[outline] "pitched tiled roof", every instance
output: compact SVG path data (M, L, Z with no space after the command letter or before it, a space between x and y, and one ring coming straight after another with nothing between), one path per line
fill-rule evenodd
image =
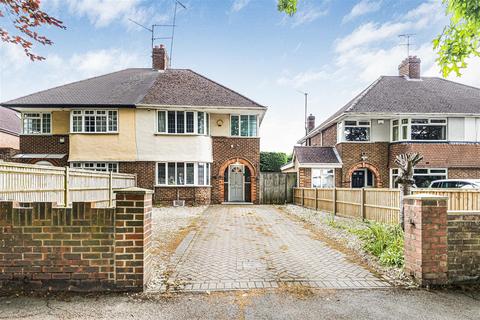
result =
M256 107L263 107L238 93L200 75L190 70L184 69L168 69L161 72L146 68L135 68L120 71L60 86L6 102L1 105L13 107L37 106L41 107L46 105L55 107L91 105L100 106L134 106L138 104L195 106Z
M480 89L436 77L423 77L419 80L396 76L382 76L316 128L308 136L314 135L320 129L322 129L334 119L343 114L354 113L425 113L464 114L480 114Z
M296 158L300 164L308 163L310 164L314 163L325 164L336 164L340 163L340 162L333 147L325 147L303 146L294 146L294 153Z
M0 131L8 133L15 135L19 135L21 130L21 121L19 117L15 111L2 107L0 107Z

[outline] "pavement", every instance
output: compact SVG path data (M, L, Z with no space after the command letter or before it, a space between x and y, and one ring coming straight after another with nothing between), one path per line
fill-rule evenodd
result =
M292 319L403 319L479 319L480 311L480 292L475 294L456 291L432 291L396 289L395 288L370 290L364 289L350 290L315 289L310 291L268 290L259 290L220 292L208 294L183 293L178 295L166 295L158 294L131 296L116 295L96 296L66 296L54 298L12 297L0 297L0 319L52 320L61 319L160 319L164 320L175 319Z
M351 256L331 246L310 230L306 229L300 221L293 220L273 206L231 205L209 206L202 216L202 220L196 230L187 235L176 251L165 275L169 277L155 282L163 285L150 285L149 291L166 291L197 292L279 288L283 286L294 286L299 285L312 288L340 289L383 288L391 286L381 276L369 270Z

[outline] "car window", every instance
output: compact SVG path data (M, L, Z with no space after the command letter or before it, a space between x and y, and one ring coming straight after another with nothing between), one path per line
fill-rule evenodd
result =
M446 181L442 183L442 188L458 188L457 186L458 182L454 181Z
M431 188L440 188L441 186L441 182L435 182L431 184Z

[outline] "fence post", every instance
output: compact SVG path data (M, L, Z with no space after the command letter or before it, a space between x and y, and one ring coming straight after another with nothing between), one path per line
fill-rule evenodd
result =
M361 214L362 220L365 220L366 215L365 212L365 188L361 188Z
M113 173L111 170L109 173L109 207L113 207Z
M318 211L318 188L316 188L315 191L315 210Z
M67 166L65 166L64 177L64 206L67 207L69 203L69 167Z
M336 202L337 198L336 200L337 196L336 187L334 187L333 190L333 214L335 217L336 213Z
M302 207L304 207L304 199L305 201L304 196L304 188L300 189L302 190Z

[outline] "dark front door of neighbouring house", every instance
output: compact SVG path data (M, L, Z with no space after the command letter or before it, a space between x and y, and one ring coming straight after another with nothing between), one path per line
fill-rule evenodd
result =
M229 202L244 202L244 166L235 164L236 165L230 165L229 176Z
M365 170L356 170L358 171L354 171L352 175L352 179L351 182L352 188L363 188L365 185Z

